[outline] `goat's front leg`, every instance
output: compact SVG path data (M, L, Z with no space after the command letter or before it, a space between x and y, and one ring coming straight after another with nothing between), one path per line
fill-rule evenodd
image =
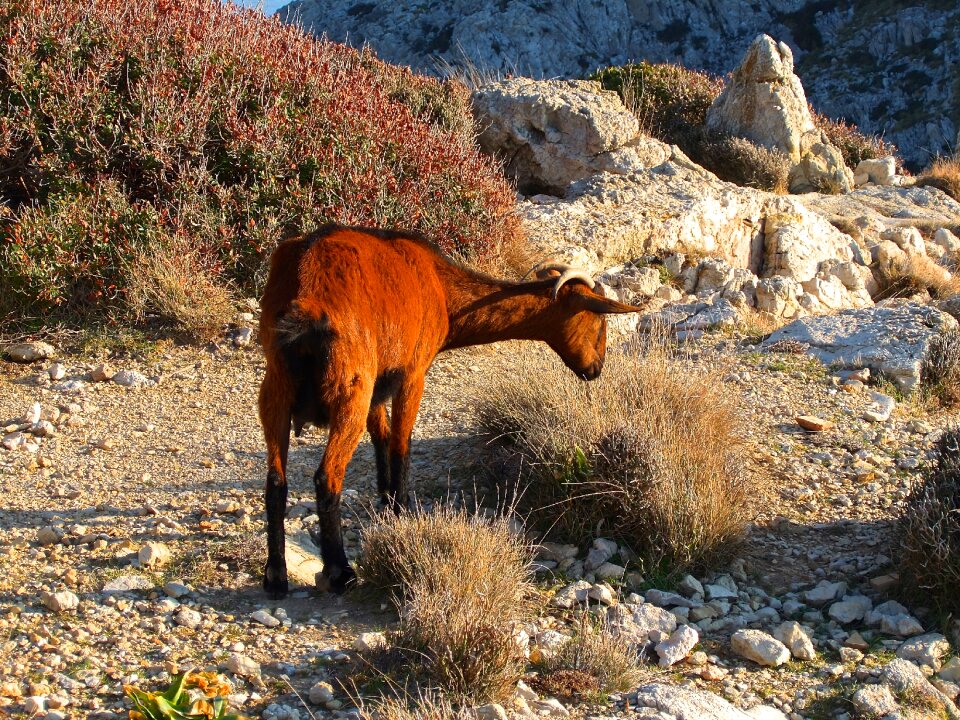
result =
M267 448L267 460L268 470L264 495L267 526L267 543L268 557L264 571L263 589L274 598L283 597L288 591L287 571L285 561L285 536L284 525L287 496L287 485L285 473L287 461L291 420L289 382L272 368L268 368L259 394L259 412Z
M355 575L347 560L343 546L341 516L341 496L345 470L361 438L364 428L364 405L352 404L333 416L327 446L321 463L314 477L319 525L320 544L323 563L322 573L335 593L343 593L349 584L353 582Z
M391 413L390 452L390 488L388 497L396 513L408 508L410 504L409 489L409 461L410 440L422 397L425 379L421 376L406 379L393 401Z

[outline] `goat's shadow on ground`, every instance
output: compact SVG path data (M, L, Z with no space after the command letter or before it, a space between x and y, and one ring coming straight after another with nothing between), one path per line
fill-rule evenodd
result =
M779 595L817 582L822 579L843 576L851 589L875 576L891 571L896 527L896 521L891 519L873 520L842 519L830 522L816 522L806 523L780 518L768 525L754 528L740 549L738 556L746 561L748 572L759 585L772 594Z

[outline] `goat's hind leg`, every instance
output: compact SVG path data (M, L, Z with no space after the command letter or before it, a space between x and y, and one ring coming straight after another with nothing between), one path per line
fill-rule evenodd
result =
M314 477L320 535L321 554L324 566L322 572L334 592L343 593L356 577L348 562L343 547L341 517L341 496L345 470L362 436L369 399L369 393L361 400L353 399L337 408L331 408L331 422L328 443L321 463Z
M259 412L267 448L267 460L268 470L264 494L267 525L267 541L268 557L264 571L263 588L272 597L283 597L288 591L287 570L285 560L285 542L284 525L287 495L286 469L291 421L291 394L288 382L277 372L269 368L261 386L259 398Z
M386 506L387 496L390 489L389 444L390 426L385 404L377 404L372 406L367 418L367 427L375 451L377 478L377 490L381 500Z
M414 377L407 380L394 398L391 413L390 454L390 487L388 497L395 512L399 513L410 508L409 481L410 453L410 439L417 416L424 388L424 377Z

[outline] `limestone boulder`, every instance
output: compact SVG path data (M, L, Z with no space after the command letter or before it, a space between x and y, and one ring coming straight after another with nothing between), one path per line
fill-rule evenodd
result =
M801 157L788 176L788 185L791 193L801 193L818 192L834 194L850 192L855 186L854 173L846 166L841 151L831 144L823 132L818 129L804 134L801 140Z
M757 309L776 318L792 319L807 314L800 306L800 297L804 295L802 286L796 281L782 276L773 276L759 281L756 290L756 305Z
M723 258L734 267L758 270L762 254L764 206L771 195L724 182L692 163L677 148L668 148L671 154L668 160L656 166L636 169L630 176L604 172L572 183L561 198L534 197L522 202L519 209L528 240L542 255L569 244L572 239L598 258L600 264L607 267L644 255L677 253Z
M896 161L894 156L887 156L882 158L866 159L860 161L854 171L857 186L868 182L884 186L894 185L896 178Z
M624 638L631 644L640 647L646 645L654 634L661 639L669 637L677 627L676 617L671 613L648 603L638 605L624 603L607 608L607 619L611 631L616 635Z
M795 198L778 197L773 199L765 206L764 229L764 256L761 277L780 275L803 282L815 277L822 263L829 260L852 261L860 255L855 252L853 239L839 230L821 216L808 210L802 202Z
M616 92L602 90L598 82L578 80L534 80L527 78L514 78L482 85L472 95L472 107L479 131L478 142L483 151L504 159L506 174L516 180L519 190L526 194L538 192L562 193L569 183L600 172L628 173L640 167L659 164L668 157L669 151L662 144L640 136L638 120L626 109Z
M919 385L921 367L932 339L940 333L957 328L957 321L950 315L935 308L899 300L887 300L871 308L845 310L829 315L802 318L774 332L764 343L768 346L783 341L793 341L807 346L809 353L819 358L823 363L851 367L868 367L889 376L905 394L911 392ZM758 306L763 284L763 280L758 288Z
M731 80L711 106L707 116L707 127L727 135L742 137L762 146L779 150L788 156L794 164L788 180L790 192L849 192L854 186L854 174L846 166L840 152L814 124L800 79L793 71L793 56L789 46L766 35L760 35L754 39L739 66L734 70Z
M801 140L805 133L815 129L802 84L793 71L793 53L785 43L776 41L768 35L761 35L754 39L741 63L734 71L731 80L709 109L707 117L707 127L725 134L746 138L760 145L782 151L796 163L801 159Z
M711 692L659 683L652 683L640 687L629 696L631 706L638 717L643 717L646 710L663 713L677 720L751 720L759 717L784 719L784 715L775 709L768 706L756 706L765 710L763 716L741 710L718 695Z

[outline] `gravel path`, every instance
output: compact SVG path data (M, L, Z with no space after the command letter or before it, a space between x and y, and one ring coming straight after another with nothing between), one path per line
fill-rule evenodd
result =
M0 714L24 712L24 696L42 698L44 715L107 718L125 714L121 685L131 683L153 687L186 667L232 667L237 692L233 699L250 714L277 700L295 705L290 684L305 697L309 687L335 672L358 633L382 629L396 619L386 608L359 597L316 596L304 587L281 603L269 603L259 590L261 503L264 456L254 405L263 363L257 348L235 348L226 343L221 348L166 347L145 360L117 360L111 370L136 370L150 381L143 388L87 379L98 362L66 357L62 380L49 381L46 361L30 365L0 364L0 419L9 433L39 402L41 414L53 424L48 438L25 437L38 448L0 449L0 656ZM953 418L927 415L919 406L900 405L885 424L862 419L872 402L865 388L847 392L818 364L800 356L731 351L732 339L701 348L698 362L724 362L729 380L742 388L757 443L754 460L767 465L774 481L771 496L742 553L747 574L771 595L796 590L826 578L866 584L889 569L888 540L893 517L937 431ZM513 343L452 353L439 358L432 369L415 434L412 461L420 498L466 495L483 479L484 438L476 431L473 407L489 374L508 372L520 353L545 351ZM689 677L749 706L759 695L793 698L799 688L821 682L806 668L784 673L734 667L733 678L710 684L696 672ZM312 479L323 438L313 429L291 445L289 534L311 526ZM350 466L346 486L348 552L356 551L356 527L374 500L373 455L366 438ZM802 413L834 421L837 427L824 433L805 433L794 421ZM142 547L160 542L172 556L153 567L142 566ZM78 608L54 613L62 591L76 594ZM239 657L260 664L260 674L247 672Z

